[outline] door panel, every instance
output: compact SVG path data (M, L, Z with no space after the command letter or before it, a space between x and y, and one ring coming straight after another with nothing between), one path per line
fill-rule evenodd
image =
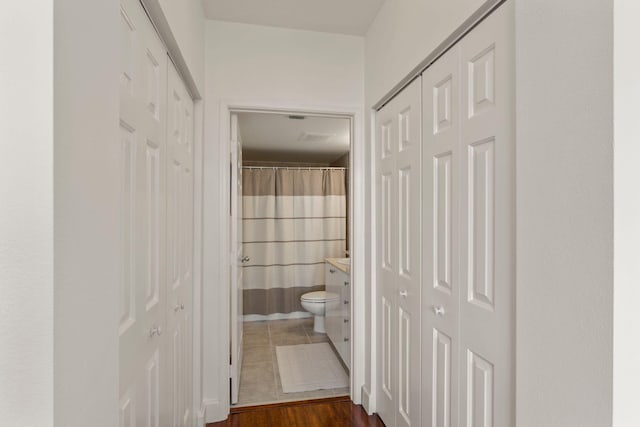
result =
M243 250L243 220L242 205L243 201L242 190L242 143L239 131L238 118L237 114L232 114L230 126L231 130L231 138L230 142L231 150L230 156L231 168L231 174L230 178L232 185L230 220L231 225L230 246L230 285L231 299L230 304L231 328L231 403L237 403L238 399L242 360L243 314L243 270L242 265L246 260Z
M416 374L420 368L420 187L421 104L420 79L412 83L376 114L377 128L378 188L378 262L380 298L379 302L380 322L377 329L382 333L378 351L382 357L378 374L380 389L377 410L387 426L399 426L420 425L420 377Z
M431 390L430 402L425 402L426 419L434 426L511 426L515 424L513 399L514 381L513 357L514 285L514 199L513 40L513 13L511 3L505 3L423 73L424 122L423 151L423 241L424 255L423 274L426 279L422 304L424 366L422 373L425 390Z
M461 413L467 426L510 426L515 424L514 397L514 317L515 257L515 171L514 84L513 3L507 1L460 42L462 71L461 99L466 111L462 116L461 133L461 148L466 154L461 161L461 249L461 282L465 287L464 298L460 298L460 350L466 359L466 367L461 369Z
M164 319L166 300L164 267L165 263L165 208L165 173L164 164L166 153L166 54L162 44L139 2L134 0L125 0L121 3L120 74L121 220L120 299L119 349L120 357L120 426L159 426L162 414L159 400L164 388L160 375L164 362L160 336L165 328Z
M192 341L190 324L192 309L192 248L193 188L193 155L191 149L194 123L193 118L193 103L173 63L168 60L168 82L167 159L166 166L169 176L166 205L168 218L167 231L167 273L169 278L167 286L168 308L167 312L169 337L167 357L170 357L170 371L166 377L171 391L166 398L172 414L171 418L174 427L191 425L192 414L191 389L192 378L191 363L191 345Z
M423 272L424 282L422 308L422 342L424 358L422 374L424 390L428 391L430 398L424 405L424 424L433 427L458 426L458 379L459 375L458 358L458 312L460 293L459 278L458 239L459 167L460 161L459 139L460 135L459 100L460 77L459 70L459 47L455 46L423 73L423 177L422 195L423 211Z

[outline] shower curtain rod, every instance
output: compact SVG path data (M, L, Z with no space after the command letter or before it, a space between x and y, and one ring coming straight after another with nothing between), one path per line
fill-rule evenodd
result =
M243 166L242 169L276 169L299 170L346 170L346 167L295 167L281 166L283 167L277 166Z

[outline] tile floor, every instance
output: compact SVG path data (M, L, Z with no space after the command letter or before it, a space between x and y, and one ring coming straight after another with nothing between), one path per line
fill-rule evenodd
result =
M327 335L313 332L313 317L303 319L281 320L258 322L244 322L243 356L238 404L234 406L243 406L288 401L348 395L349 388L334 389L295 393L283 393L276 358L275 347L279 345L289 345L328 342Z

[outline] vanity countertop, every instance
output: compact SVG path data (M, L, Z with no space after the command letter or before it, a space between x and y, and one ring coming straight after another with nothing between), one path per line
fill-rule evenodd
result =
M348 264L344 264L338 261L348 259L349 261L352 259L348 258L326 258L325 261L329 263L333 266L345 273L350 275L350 262Z

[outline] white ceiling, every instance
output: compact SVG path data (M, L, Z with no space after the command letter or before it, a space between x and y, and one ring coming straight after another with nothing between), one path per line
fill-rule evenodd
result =
M203 0L205 14L209 19L305 30L356 35L364 35L385 0Z
M243 159L247 161L318 163L329 164L342 156L349 151L350 135L350 122L347 118L307 117L303 120L290 119L288 115L261 113L239 113L239 128L242 141Z

